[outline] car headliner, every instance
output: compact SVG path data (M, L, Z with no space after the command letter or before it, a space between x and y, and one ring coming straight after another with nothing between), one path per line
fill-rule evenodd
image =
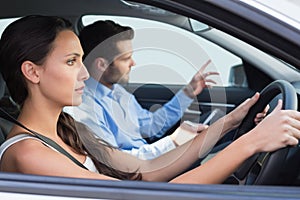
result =
M288 24L280 23L275 18L258 11L252 7L240 1L228 0L221 1L215 0L207 1L187 0L183 1L179 0L168 0L164 1L146 0L134 0L134 2L146 2L168 9L173 12L180 13L178 15L167 13L169 12L157 14L159 12L151 12L143 7L129 6L118 0L89 0L87 4L85 0L53 0L49 1L29 0L24 1L16 0L10 0L1 5L0 18L24 16L30 14L57 15L68 17L73 23L77 22L79 17L84 14L95 14L112 15L127 16L127 15L152 19L159 21L165 21L169 23L181 24L181 28L190 29L190 26L186 17L181 16L180 14L185 14L190 17L201 21L241 39L248 43L276 56L300 69L300 31Z

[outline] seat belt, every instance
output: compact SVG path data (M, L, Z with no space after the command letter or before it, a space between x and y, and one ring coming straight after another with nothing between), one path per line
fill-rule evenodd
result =
M5 109L0 108L0 117L9 121L21 127L31 133L42 141L49 145L55 149L59 152L63 154L73 161L74 163L83 168L87 170L88 170L85 166L70 154L58 144L54 141L51 139L36 132L28 128L18 121L12 116L4 110Z

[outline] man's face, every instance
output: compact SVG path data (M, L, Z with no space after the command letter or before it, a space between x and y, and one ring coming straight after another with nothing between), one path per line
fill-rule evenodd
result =
M113 62L107 68L103 74L101 80L101 82L109 87L110 87L114 84L117 83L121 84L128 83L129 79L129 75L131 68L131 67L135 65L135 63L132 57L132 44L131 40L123 40L125 41L120 41L116 43L116 46L119 51L119 53L115 58Z

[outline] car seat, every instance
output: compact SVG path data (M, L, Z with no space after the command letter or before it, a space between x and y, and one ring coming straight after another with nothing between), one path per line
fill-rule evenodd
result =
M19 109L17 105L13 102L10 96L9 92L7 88L4 80L1 74L0 75L0 107L8 113L15 117L17 117L19 113ZM0 146L5 140L7 135L10 131L13 125L13 123L5 119L0 116Z

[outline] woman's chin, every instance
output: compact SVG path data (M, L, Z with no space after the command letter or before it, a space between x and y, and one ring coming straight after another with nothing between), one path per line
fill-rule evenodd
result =
M81 97L79 98L73 99L72 103L70 103L72 104L68 106L79 106L82 102L82 98Z

